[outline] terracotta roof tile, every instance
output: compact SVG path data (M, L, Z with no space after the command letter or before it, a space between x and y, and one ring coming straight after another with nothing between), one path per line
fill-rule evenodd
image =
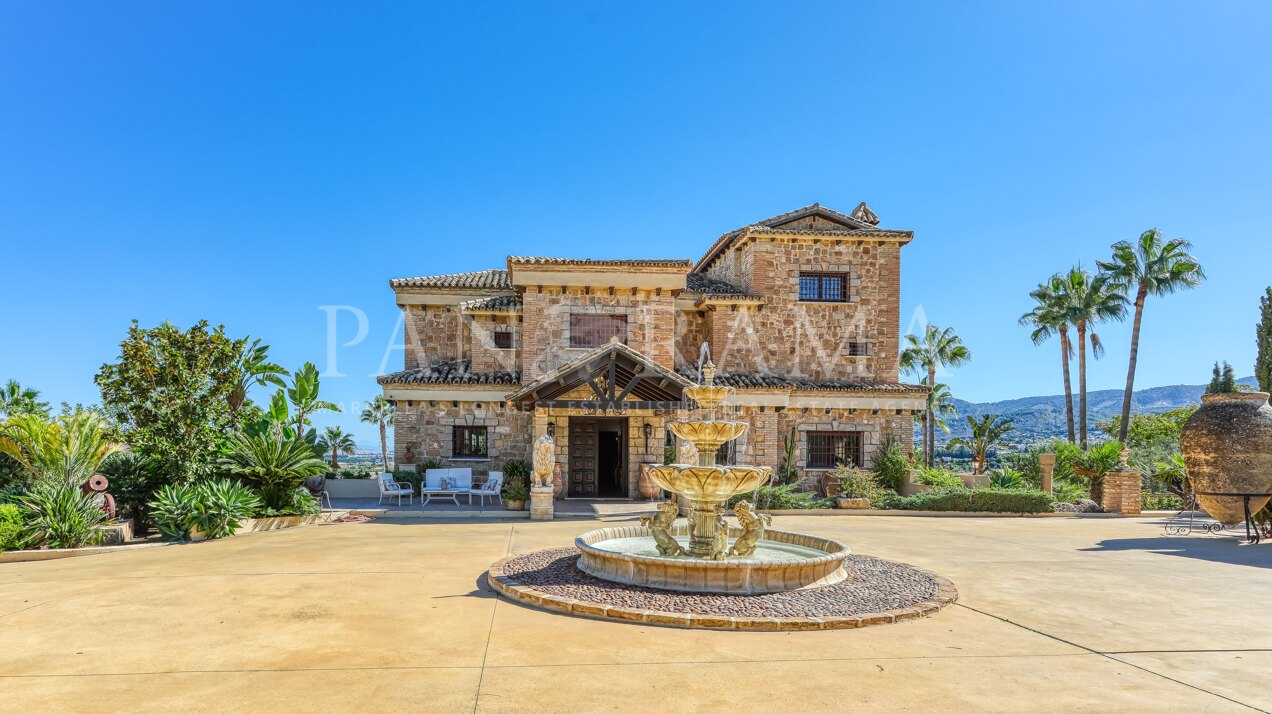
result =
M395 288L406 287L441 288L486 289L511 289L511 285L507 271L502 269L490 269L486 270L443 275L390 279L390 286Z
M788 389L796 391L837 391L907 393L925 394L927 389L919 385L868 380L814 380L762 373L732 373L716 372L713 383L722 386L728 386L740 389ZM696 368L689 366L682 366L678 370L683 376L696 381L697 377Z
M854 211L852 217L816 203L758 221L721 235L696 264L695 270L700 270L725 250L732 241L750 229L780 229L787 232L815 235L910 236L913 232L878 228L878 216L862 202ZM823 230L781 229L782 225L813 215L817 215L841 224L844 228Z
M725 297L741 297L748 298L753 297L743 289L722 280L699 273L689 273L686 277L686 287L688 291L705 295Z
M481 298L460 302L459 306L461 310L470 311L485 311L516 312L522 308L522 302L518 295L512 294Z
M615 267L652 267L691 268L694 261L687 259L606 259L572 258L529 256L508 256L508 264L543 265L565 265Z
M377 378L378 384L403 384L407 385L426 384L500 385L516 385L520 383L520 372L471 372L469 359L450 362L438 363L434 365L385 374Z

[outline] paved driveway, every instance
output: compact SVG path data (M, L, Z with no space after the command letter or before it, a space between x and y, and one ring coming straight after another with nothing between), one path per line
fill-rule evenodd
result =
M566 544L595 522L423 522L395 519L251 534L222 541L44 562L0 564L0 710L7 711L782 711L1231 711L1272 710L1272 544L1252 548L1218 537L1163 538L1154 520L867 517L780 517L779 527L839 538L861 552L909 562L950 577L961 591L961 604L923 621L842 631L773 633L691 631L577 619L495 599L482 582L486 566L507 554Z

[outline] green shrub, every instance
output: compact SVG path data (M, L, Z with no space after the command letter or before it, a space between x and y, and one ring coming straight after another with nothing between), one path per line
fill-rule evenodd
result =
M528 481L532 469L531 465L528 461L520 459L510 459L504 463L503 471L506 482L516 480Z
M502 498L506 501L526 501L529 497L529 492L525 480L521 478L510 480L506 480L502 488Z
M19 549L23 548L24 532L24 522L22 509L18 505L10 503L0 504L0 552Z
M989 474L989 480L994 489L1011 490L1024 488L1026 485L1025 481L1020 472L1018 472L1009 467L1004 465L1000 470L994 471Z
M161 533L167 540L187 541L195 529L202 531L207 538L219 538L234 535L240 521L249 517L260 507L261 501L250 489L236 482L221 480L188 485L169 484L158 490L155 501L150 504L152 517Z
M873 464L875 479L880 486L896 490L901 488L902 484L906 481L910 471L913 466L900 441L893 437L889 436L883 442L876 453Z
M1087 484L1078 482L1070 479L1053 480L1053 492L1057 502L1066 502L1070 503L1089 498L1089 487Z
M923 467L918 471L917 478L918 483L933 488L960 488L964 486L962 479L954 472L938 467Z
M839 498L865 498L873 501L878 499L882 494L882 490L874 474L849 466L835 468L830 474L830 477L838 479L840 486Z
M31 545L52 548L74 548L97 544L102 540L103 534L95 528L106 519L106 513L101 509L98 497L82 494L78 486L64 483L38 485L22 499L23 509L27 512L25 516L28 541Z
M321 510L318 500L313 497L306 488L301 487L291 491L289 495L281 497L277 508L267 508L262 505L254 512L254 517L302 516L319 514Z
M764 486L750 493L735 495L728 500L727 507L731 508L742 500L753 502L758 510L792 510L815 509L830 509L836 506L833 498L821 498L814 492L796 491L796 484L785 484L778 486Z
M410 484L414 493L419 494L421 491L421 483L423 479L422 472L408 469L400 469L394 472L394 480L398 482Z
M1054 501L1050 495L1042 491L956 488L958 489L937 489L907 497L893 497L884 500L884 507L901 510L1014 513L1041 513L1054 511Z
M1142 493L1142 502L1141 506L1143 510L1160 510L1177 511L1184 509L1184 501L1172 493L1153 492L1146 491Z

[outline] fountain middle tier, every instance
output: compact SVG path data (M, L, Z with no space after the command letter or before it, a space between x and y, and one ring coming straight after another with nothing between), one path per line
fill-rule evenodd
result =
M760 466L732 466L671 464L650 467L649 476L659 487L684 497L690 507L688 532L689 536L688 552L692 557L721 559L724 544L717 541L722 534L727 541L727 529L723 528L721 505L732 496L753 491L769 481L773 468Z
M692 442L698 450L701 465L715 464L715 454L722 444L735 439L747 431L749 423L737 421L690 421L688 422L670 422L667 427L679 438Z

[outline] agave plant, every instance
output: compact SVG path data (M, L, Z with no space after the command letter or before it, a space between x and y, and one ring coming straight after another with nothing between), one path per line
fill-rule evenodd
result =
M160 531L167 540L188 541L196 529L202 532L206 538L213 539L234 535L242 519L249 518L260 505L260 501L250 489L236 482L220 480L190 485L167 485L157 493L157 500L150 505Z
M1024 480L1021 473L1004 465L1000 470L991 472L989 480L992 487L997 489L1004 490L1017 489L1024 486Z
M37 483L78 487L97 471L107 457L123 447L108 440L105 432L106 422L100 415L89 411L81 411L69 416L49 420L33 413L10 417L0 431L0 451L16 460Z
M84 495L77 486L67 483L41 483L19 500L28 512L25 525L30 544L52 548L76 548L99 543L104 534L95 528L106 519L106 514L101 508L98 499L91 495Z
M287 432L278 424L261 433L253 434L235 432L228 437L225 448L225 454L219 461L220 468L227 474L243 478L258 488L265 507L277 510L285 504L288 492L297 488L307 478L325 473L329 466L314 453L313 447L305 440Z

